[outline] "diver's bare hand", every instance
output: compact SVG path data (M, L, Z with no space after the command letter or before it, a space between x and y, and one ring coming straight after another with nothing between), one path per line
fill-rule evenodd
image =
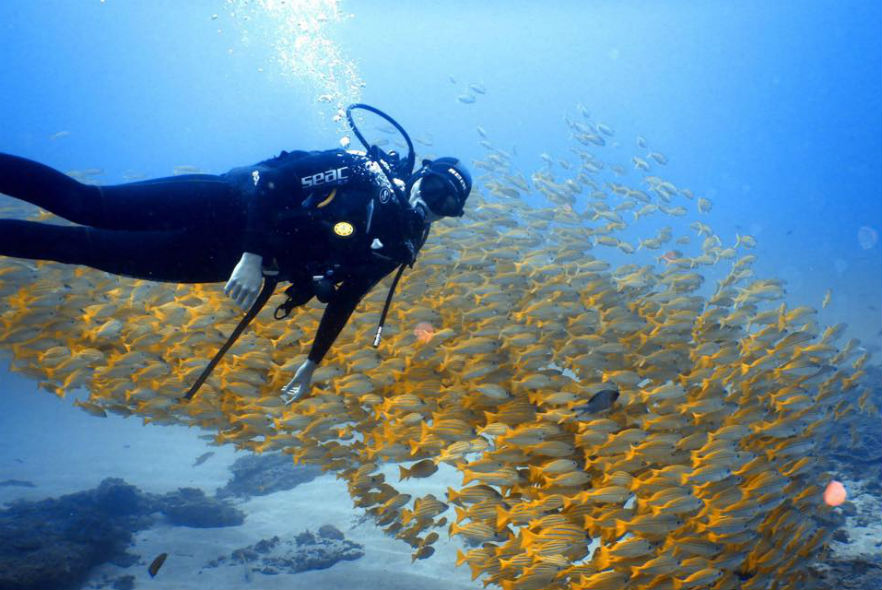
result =
M288 405L300 399L308 397L310 393L312 377L313 373L317 366L316 362L307 359L297 370L294 376L290 382L282 388L281 393L282 400Z

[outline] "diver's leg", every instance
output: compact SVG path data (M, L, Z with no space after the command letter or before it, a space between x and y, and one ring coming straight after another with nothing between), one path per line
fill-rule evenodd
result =
M96 186L81 183L61 172L37 162L8 154L0 154L0 192L31 203L73 222L90 225L100 217L100 195Z
M218 232L229 238L232 232L169 231L149 231L139 232L107 230L81 226L62 226L28 221L0 219L0 255L29 259L50 260L71 264L84 265L115 274L156 281L188 283L221 282L228 279L241 254L241 245L234 239L219 239Z
M125 230L171 230L196 226L239 225L244 228L247 204L232 184L219 175L196 174L169 177L131 183L98 187L102 196L102 205L105 222L101 227Z
M58 171L37 162L7 154L0 154L0 192L29 202L75 223L106 229L127 230L172 230L202 224L210 226L238 219L244 224L246 205L244 199L232 184L219 175L184 175L124 184L103 186L83 184Z

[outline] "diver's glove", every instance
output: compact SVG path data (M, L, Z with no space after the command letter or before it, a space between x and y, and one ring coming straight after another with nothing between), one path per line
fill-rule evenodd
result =
M246 252L241 257L224 289L224 293L229 296L240 306L248 310L260 292L262 281L262 256Z
M317 367L316 363L310 360L306 360L297 370L292 380L282 388L281 395L282 399L286 405L298 400L309 396L312 378L313 373Z

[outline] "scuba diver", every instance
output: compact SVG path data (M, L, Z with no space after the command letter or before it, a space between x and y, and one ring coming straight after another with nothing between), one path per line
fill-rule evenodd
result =
M87 185L38 162L0 153L0 193L24 200L79 225L56 225L12 219L0 219L0 255L84 265L115 274L153 281L188 283L226 282L224 292L248 312L184 399L190 399L241 332L270 297L278 281L289 282L286 301L275 310L276 319L286 318L292 309L314 298L327 304L308 356L281 392L286 404L309 395L313 374L359 302L382 278L399 268L388 294L373 345L377 347L394 288L406 266L412 266L434 220L461 215L472 185L470 173L457 158L445 157L426 161L414 172L414 151L409 137L393 119L369 105L355 104L347 109L348 122L368 152L342 150L281 152L279 156L218 175L193 174L108 186ZM409 153L406 159L368 144L352 119L351 110L357 108L374 112L393 124L407 141Z

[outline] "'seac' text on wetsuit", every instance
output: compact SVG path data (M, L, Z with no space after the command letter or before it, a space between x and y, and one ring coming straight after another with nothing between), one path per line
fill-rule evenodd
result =
M303 188L310 188L330 184L343 184L349 179L348 172L348 167L342 167L340 168L332 169L301 178L301 184Z

